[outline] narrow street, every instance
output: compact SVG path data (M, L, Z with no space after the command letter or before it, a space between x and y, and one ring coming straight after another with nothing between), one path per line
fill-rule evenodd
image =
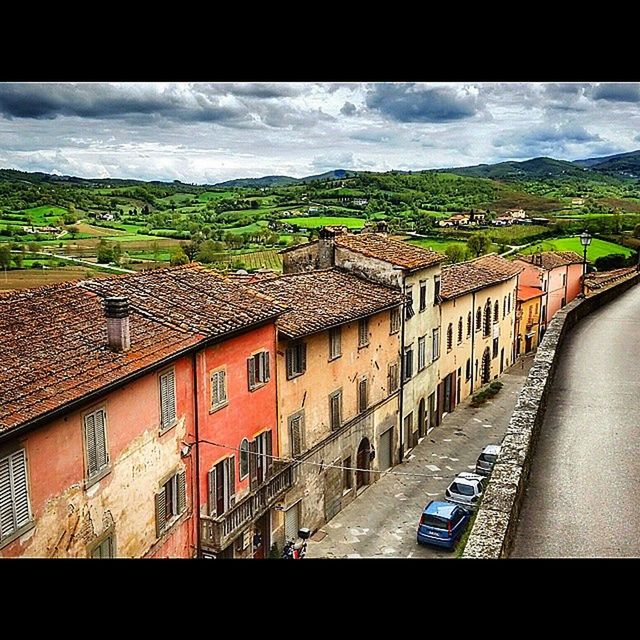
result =
M459 472L473 470L478 456L484 446L493 443L500 444L533 358L528 356L523 363L518 363L506 371L500 378L504 385L499 394L478 408L470 407L470 397L444 418L440 426L434 428L410 453L407 461L393 468L375 483L363 490L362 494L315 534L309 543L307 558L370 558L374 557L427 558L455 558L455 553L435 547L418 545L416 541L416 528L422 509L431 499L444 499L444 492L453 477ZM410 472L429 475L434 477L395 475Z

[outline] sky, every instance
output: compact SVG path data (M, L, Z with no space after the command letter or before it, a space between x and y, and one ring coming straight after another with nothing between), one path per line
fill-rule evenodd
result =
M376 171L442 168L546 156L570 160L640 149L640 83L312 83L261 83L0 83L0 167L96 178L114 177L210 184L234 178L279 175L301 177L339 168Z

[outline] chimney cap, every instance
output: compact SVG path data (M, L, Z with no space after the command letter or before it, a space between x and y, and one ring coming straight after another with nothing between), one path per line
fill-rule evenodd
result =
M127 297L119 296L112 296L104 298L105 308L105 316L112 318L123 318L129 316L129 301Z

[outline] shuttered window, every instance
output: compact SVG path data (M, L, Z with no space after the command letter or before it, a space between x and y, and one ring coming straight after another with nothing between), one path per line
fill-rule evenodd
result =
M249 443L246 438L242 440L240 447L240 480L244 479L249 473Z
M467 329L466 333L467 337L470 337L471 333L472 323L472 312L470 311L468 312L467 321Z
M7 539L31 521L31 514L29 498L25 450L22 449L0 459L0 541Z
M115 557L115 541L113 535L110 535L91 551L90 557L96 559L102 559L111 558Z
M163 374L159 377L160 391L161 427L162 431L168 429L175 425L177 420L176 403L175 373L173 370Z
M409 379L413 376L413 349L410 347L406 347L404 354L404 379L405 381Z
M396 308L390 311L390 334L397 333L400 329L400 320L401 322L400 314L400 310Z
M358 390L358 403L359 413L363 412L367 409L368 405L368 382L366 378L364 378L359 381Z
M358 347L366 347L369 343L369 329L368 320L367 318L359 320L358 343Z
M211 383L211 408L215 409L223 406L228 402L227 393L226 370L220 368L220 370L213 372L210 377Z
M459 345L462 342L463 338L463 319L461 315L459 318L458 324L457 341Z
M419 307L420 313L426 309L427 293L427 285L426 281L420 281L420 294Z
M173 524L181 514L185 512L186 508L186 471L181 471L172 476L163 486L155 498L156 518L156 531L157 537L161 537Z
M447 330L446 338L447 344L447 351L449 351L452 349L453 341L453 324L449 323Z
M420 371L426 367L426 337L423 336L418 339L418 371Z
M435 277L434 275L434 305L439 304L440 302L441 277L441 276L436 275Z
M290 448L292 457L300 455L304 448L304 415L302 411L293 415L288 418Z
M335 430L341 426L342 416L342 390L335 392L329 396L330 422L331 429Z
M440 328L434 328L432 334L432 353L433 361L437 360L440 355Z
M390 394L394 392L398 389L399 383L398 367L398 363L393 363L388 365L388 393Z
M287 380L303 374L306 370L306 343L299 343L289 347L286 351L286 360Z
M329 330L329 360L336 359L342 355L341 348L341 327L336 327Z
M250 391L260 387L270 380L270 355L268 351L262 351L252 356L247 360L248 380L248 386Z
M411 285L407 285L405 288L405 293L406 297L405 304L405 320L411 319L415 314L413 306L413 290Z
M84 426L86 459L87 479L92 479L109 467L109 457L107 449L106 426L106 411L102 408L84 416Z

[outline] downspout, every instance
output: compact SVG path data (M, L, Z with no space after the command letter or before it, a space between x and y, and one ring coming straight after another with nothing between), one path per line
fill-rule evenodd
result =
M194 400L195 405L194 418L195 452L196 497L196 507L195 511L196 515L196 558L201 558L201 533L200 510L200 483L199 444L200 440L199 435L199 412L198 389L197 362L197 353L199 352L194 351L192 356L193 370L193 378Z
M565 305L568 304L567 288L568 284L568 269L569 265L566 265L565 278L565 288L564 286L565 294L564 298L565 300Z
M403 275L402 280L403 301L401 309L401 337L400 360L400 382L399 405L399 418L400 440L400 449L399 462L402 462L404 454L404 434L403 411L404 404L403 400L405 381L405 315L406 311L405 280Z
M475 290L472 293L472 321L471 344L471 387L470 394L473 394L474 388L475 370L474 349L475 333L476 329L475 324L476 319L475 300Z

